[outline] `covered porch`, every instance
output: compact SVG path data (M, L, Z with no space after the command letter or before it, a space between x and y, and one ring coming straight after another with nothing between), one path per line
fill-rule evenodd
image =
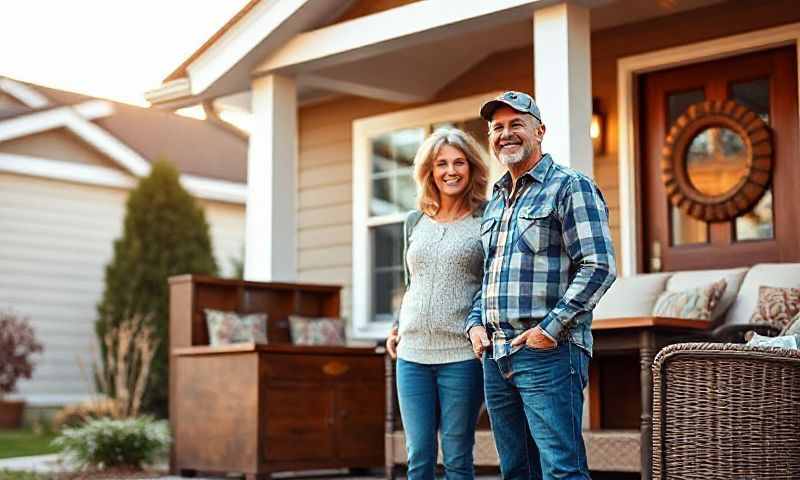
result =
M402 276L400 225L406 211L414 206L411 160L421 138L440 125L455 125L481 137L486 127L477 117L480 104L500 91L512 89L533 92L548 128L543 147L556 161L585 172L596 180L608 202L620 273L624 276L673 269L657 235L674 235L668 245L678 244L674 232L683 228L688 243L702 243L692 229L709 232L705 242L722 249L713 221L699 226L669 210L661 223L668 226L664 234L653 226L649 180L661 174L648 164L651 130L660 142L666 133L646 122L646 107L657 103L643 91L645 76L781 48L793 52L795 121L797 99L797 53L800 48L800 12L793 1L683 1L589 0L570 2L536 0L461 1L456 9L446 1L354 1L326 2L282 0L273 2L254 1L148 96L153 103L169 110L203 103L208 112L234 108L250 115L245 276L251 280L333 283L342 285L342 315L347 317L349 338L378 342L388 330ZM625 454L631 469L640 469L637 432L629 430L615 437L595 436L608 452ZM770 224L799 239L800 229L787 213L770 210ZM713 269L739 266L729 252ZM777 246L778 256L759 261L786 261L788 248ZM797 174L797 166L782 169L790 179Z

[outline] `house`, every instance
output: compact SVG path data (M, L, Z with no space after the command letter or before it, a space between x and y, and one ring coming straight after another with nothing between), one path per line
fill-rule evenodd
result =
M379 339L388 332L395 294L401 284L401 221L414 202L411 159L422 138L438 125L455 124L484 140L486 125L477 117L480 103L509 88L535 93L547 128L544 147L558 162L582 170L596 180L607 198L621 273L734 267L762 262L800 261L800 203L795 185L800 185L797 58L800 47L800 10L795 0L587 0L572 2L541 0L377 0L253 0L147 96L154 106L168 110L204 103L226 102L250 111L253 119L248 152L245 277L252 279L335 283L344 285L342 304L353 338Z
M181 182L197 199L205 210L217 262L223 275L233 275L235 268L232 261L242 259L244 238L244 216L247 144L243 136L218 124L43 87L0 77L0 308L10 308L29 317L44 348L31 380L19 382L19 393L32 407L54 407L85 399L93 389L90 364L97 352L94 325L97 305L104 289L104 270L112 255L113 241L121 236L127 194L150 169L151 162L163 158L173 161L181 173Z

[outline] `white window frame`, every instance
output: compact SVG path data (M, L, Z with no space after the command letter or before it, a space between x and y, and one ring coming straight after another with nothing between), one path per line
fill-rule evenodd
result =
M370 139L396 130L426 126L437 123L462 121L476 118L483 102L502 93L495 91L431 105L355 120L352 127L353 165L353 270L352 337L359 339L384 339L391 328L391 322L372 322L369 317L372 297L371 272L371 264L372 252L370 251L369 228L378 225L401 222L405 219L406 213L401 213L374 218L370 218L369 205L371 194L371 156Z

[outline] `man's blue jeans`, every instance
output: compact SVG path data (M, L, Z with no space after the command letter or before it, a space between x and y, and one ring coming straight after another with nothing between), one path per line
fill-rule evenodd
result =
M408 456L408 480L434 480L437 455L437 430L441 431L441 442L445 472L447 480L469 480L474 478L473 452L476 423L483 400L483 379L480 363L477 359L444 364L420 364L399 359L397 363L397 384L399 405L403 422Z
M565 342L552 349L538 350L525 346L513 354L494 361L489 353L483 357L486 402L499 455L503 479L590 479L582 435L583 390L588 380L589 354L571 343Z

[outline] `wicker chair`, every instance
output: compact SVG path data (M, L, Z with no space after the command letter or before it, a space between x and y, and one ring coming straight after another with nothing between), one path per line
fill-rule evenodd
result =
M800 351L729 344L689 343L672 345L662 349L654 361L653 430L653 479L693 479L712 480L757 479L800 479Z

